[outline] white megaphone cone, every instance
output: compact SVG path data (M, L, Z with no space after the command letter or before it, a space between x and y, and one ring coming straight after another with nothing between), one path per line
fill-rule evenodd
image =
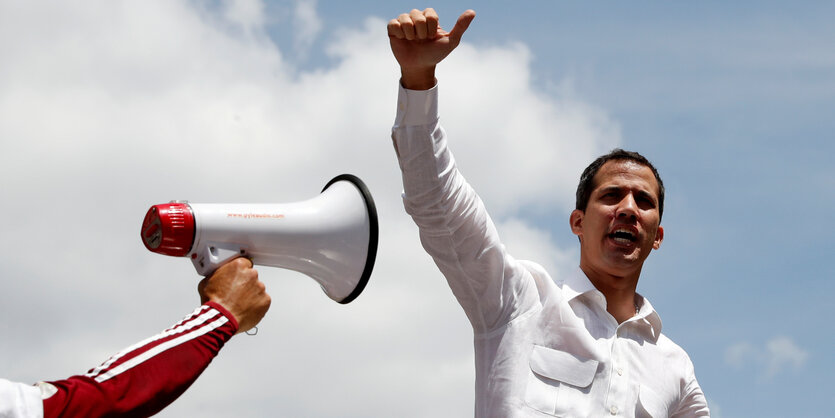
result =
M152 206L147 213L143 223L141 235L144 244L150 251L173 256L189 256L199 274L209 275L222 264L239 256L249 257L256 265L286 268L306 274L318 282L328 297L340 303L349 303L362 292L371 274L375 260L378 240L378 226L375 204L364 183L356 176L345 174L333 178L318 196L305 201L281 204L196 204L178 201Z

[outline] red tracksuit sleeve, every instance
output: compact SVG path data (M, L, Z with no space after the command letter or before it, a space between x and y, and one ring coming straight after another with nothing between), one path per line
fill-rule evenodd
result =
M43 400L44 417L104 417L109 416L132 417L146 417L157 413L176 399L192 384L217 354L222 347L237 331L238 325L233 316L220 305L209 302L167 330L121 351L83 376L74 376L64 380L48 382L56 387L58 392Z

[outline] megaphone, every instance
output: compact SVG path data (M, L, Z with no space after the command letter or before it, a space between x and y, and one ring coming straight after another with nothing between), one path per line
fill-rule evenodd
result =
M378 223L374 202L365 184L356 176L344 174L330 180L319 195L306 201L281 204L199 204L177 201L151 206L144 219L140 236L149 251L172 256L189 257L200 275L208 276L224 263L239 256L249 257L255 265L285 268L303 273L317 281L329 298L344 304L351 302L363 291L371 274L376 256L378 240Z

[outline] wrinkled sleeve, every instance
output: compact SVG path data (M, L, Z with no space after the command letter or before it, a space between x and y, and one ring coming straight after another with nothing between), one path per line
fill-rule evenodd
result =
M453 156L448 147L445 133L439 124L437 86L427 91L406 90L401 86L399 91L397 115L392 131L392 137L402 174L404 207L418 226L422 245L440 269L458 301L464 309L476 333L488 332L506 324L538 302L531 275L509 255L501 243L495 227L479 197L457 169Z
M110 416L143 417L155 414L175 400L192 384L237 330L238 325L233 316L220 305L209 301L169 329L125 349L114 355L101 365L90 370L87 374L62 380L38 383L43 394L44 417L95 417Z
M693 364L689 357L686 358L685 372L681 387L682 394L681 399L677 408L670 416L676 418L703 417L709 417L710 414L707 402L703 392L696 378Z

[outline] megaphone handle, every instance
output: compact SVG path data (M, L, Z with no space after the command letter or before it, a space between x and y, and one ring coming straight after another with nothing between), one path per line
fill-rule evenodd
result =
M191 257L196 270L201 276L209 276L218 268L225 263L237 257L246 255L246 249L242 246L232 243L218 243L208 242L196 250Z

